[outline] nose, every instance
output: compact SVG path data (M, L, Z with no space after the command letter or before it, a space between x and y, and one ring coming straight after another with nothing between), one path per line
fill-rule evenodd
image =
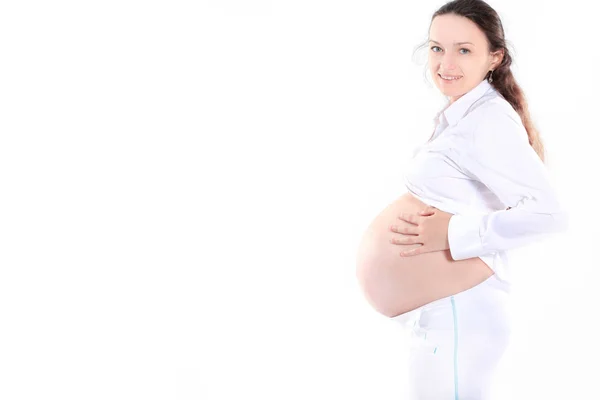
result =
M456 67L455 58L453 54L447 53L443 56L441 63L440 68L442 71L451 72L457 69Z

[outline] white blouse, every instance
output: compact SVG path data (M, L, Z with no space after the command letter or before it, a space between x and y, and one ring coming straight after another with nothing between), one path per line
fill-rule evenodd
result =
M562 207L552 186L547 169L529 143L527 133L518 114L504 98L487 80L483 80L480 84L438 113L434 120L437 124L431 139L426 143L416 148L404 174L405 186L412 194L426 204L452 214L448 228L448 238L451 256L455 261L479 256L496 274L497 278L509 284L510 280L507 251L538 240L543 235L566 230L568 225L568 215Z

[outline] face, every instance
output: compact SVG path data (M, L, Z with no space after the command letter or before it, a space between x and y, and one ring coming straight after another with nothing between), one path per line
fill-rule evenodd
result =
M430 27L429 38L428 65L435 84L442 93L449 97L451 104L479 84L490 70L495 70L502 60L502 50L495 53L490 53L486 37L476 24L467 18L452 14L446 14L434 18ZM443 79L440 74L446 76L461 77L455 80L448 81Z

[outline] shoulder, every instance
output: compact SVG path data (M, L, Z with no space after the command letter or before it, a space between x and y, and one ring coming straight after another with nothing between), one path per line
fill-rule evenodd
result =
M475 122L486 121L491 119L501 121L506 119L511 120L515 123L522 125L520 117L509 102L503 98L500 94L494 91L491 95L487 95L474 105L469 115Z
M519 115L509 102L499 95L497 95L478 105L469 115L472 119L470 126L472 127L469 133L470 140L472 144L481 145L486 143L494 145L511 144L522 142L528 142L527 132L523 124Z

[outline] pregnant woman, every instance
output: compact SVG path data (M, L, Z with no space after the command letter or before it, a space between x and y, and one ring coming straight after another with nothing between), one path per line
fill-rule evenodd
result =
M494 370L508 344L510 322L506 307L510 286L508 250L536 241L548 234L567 230L568 216L559 203L545 167L543 145L530 119L525 98L510 69L512 59L506 47L503 28L498 14L482 0L457 0L444 4L432 17L429 32L428 67L436 86L448 99L447 105L435 118L435 129L429 141L416 149L404 177L407 192L381 212L367 228L357 252L357 276L366 299L378 312L405 324L409 315L414 317L409 366L411 399L489 399Z

